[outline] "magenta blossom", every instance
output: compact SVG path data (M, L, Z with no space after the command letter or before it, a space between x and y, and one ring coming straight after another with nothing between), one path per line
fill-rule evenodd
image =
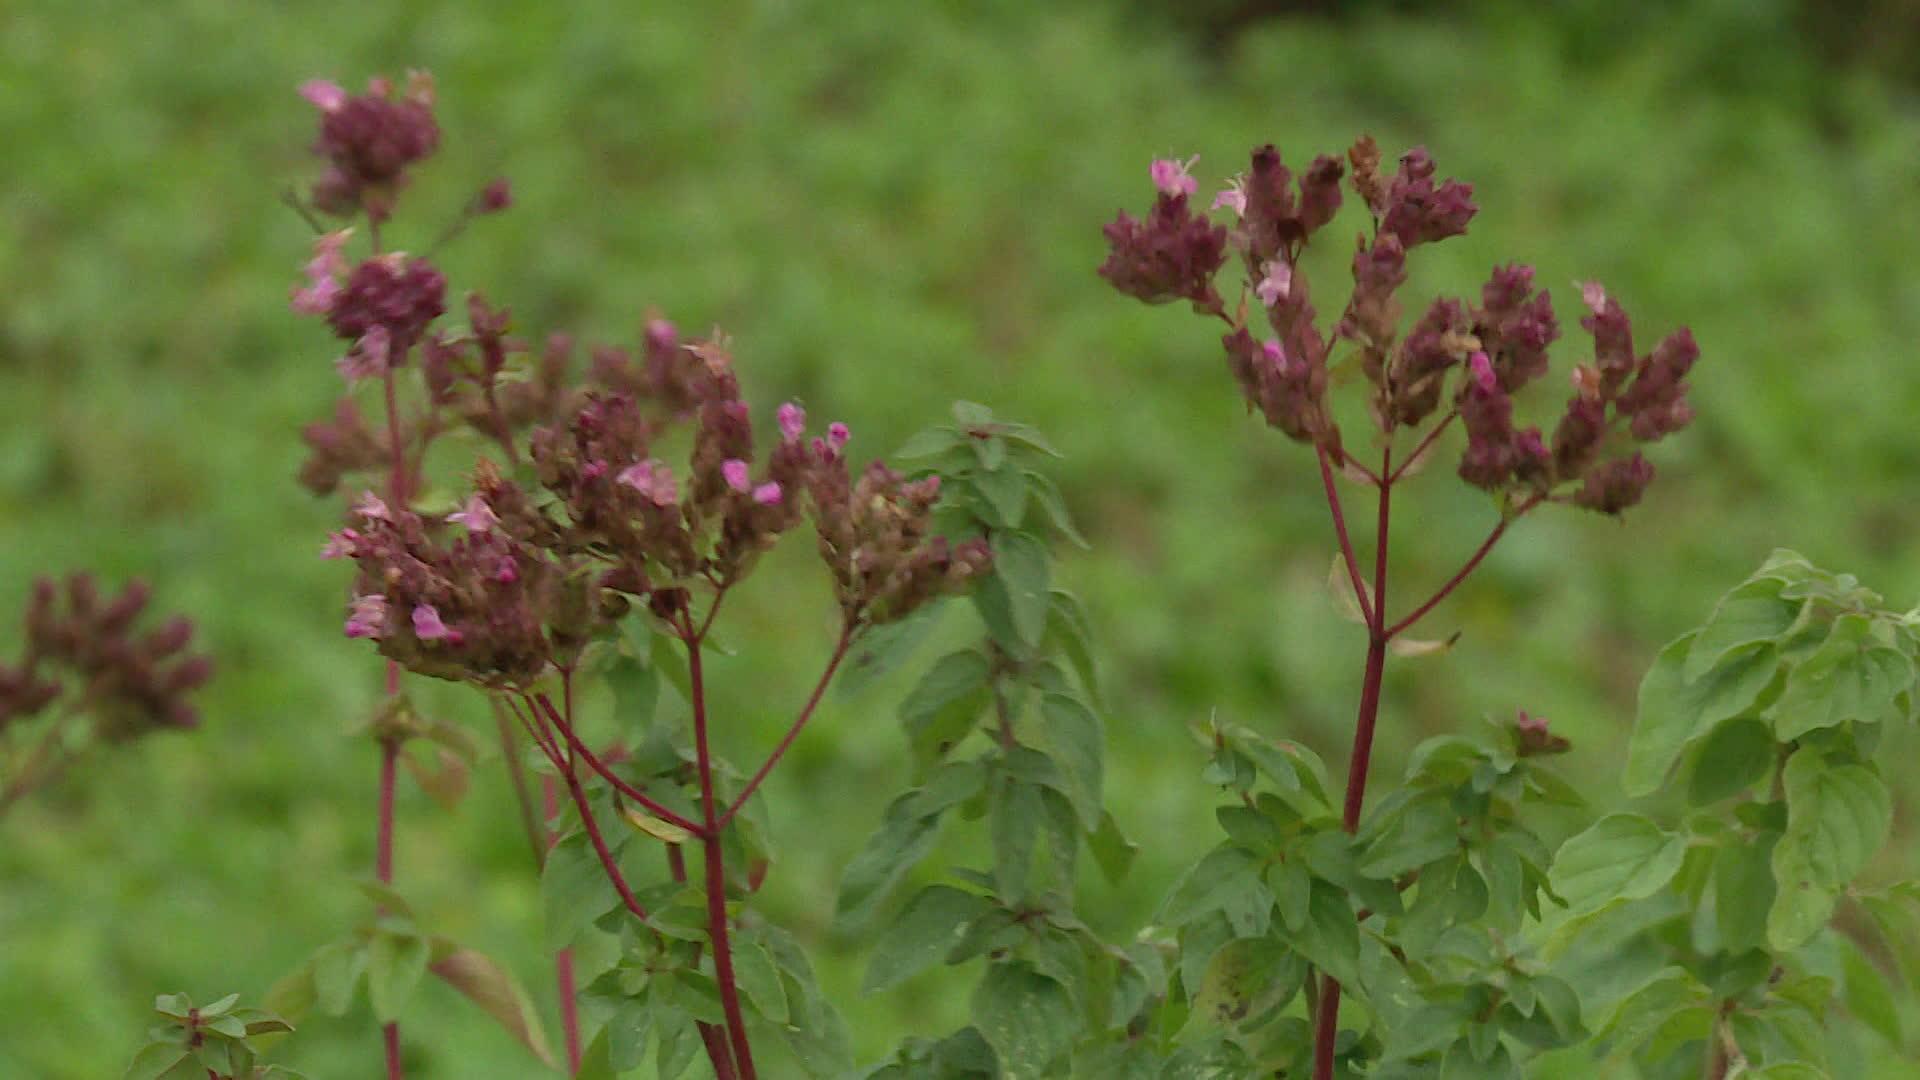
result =
M1245 216L1247 200L1243 179L1236 178L1231 184L1216 195L1210 207L1215 210L1223 208L1229 209L1237 218Z
M391 514L385 502L373 492L367 490L355 503L354 512L362 518L372 520L391 521Z
M321 551L321 558L326 559L350 558L355 556L357 551L356 544L360 538L358 533L351 529L345 529L329 535L328 541Z
M629 487L646 497L656 506L665 507L675 505L679 499L676 482L669 466L657 459L650 458L622 470L616 477L616 482Z
M1578 283L1583 302L1593 315L1597 316L1603 314L1608 302L1607 294L1602 284L1596 281Z
M462 510L450 515L447 520L451 523L463 524L470 533L486 533L498 525L499 519L484 499L477 493L470 496Z
M1494 392L1498 384L1490 359L1484 351L1476 351L1471 356L1469 361L1473 380L1482 392L1490 394Z
M842 450L850 440L850 431L846 424L839 422L834 422L828 427L827 442L836 454Z
M1267 262L1265 266L1265 275L1256 287L1256 292L1264 306L1271 308L1290 295L1293 272L1292 265L1281 259L1275 259Z
M293 290L290 299L291 308L298 314L323 315L330 312L340 293L348 267L341 252L352 230L339 230L324 234L315 240L312 257L303 269L308 285Z
M1196 156L1183 163L1172 159L1157 159L1151 164L1150 173L1154 186L1165 195L1175 197L1193 195L1197 190L1197 182L1188 171L1199 160Z
M723 477L728 487L737 493L747 493L750 489L750 482L748 464L742 459L729 459L722 464Z
M385 374L391 367L392 343L391 332L384 326L377 325L370 328L358 339L350 350L336 361L336 368L343 378L350 383L363 379L376 378Z
M797 441L801 436L805 427L805 411L795 403L788 402L781 405L777 412L778 424L784 439L789 443Z
M422 641L446 640L451 644L457 644L461 638L458 633L445 625L436 607L424 603L415 606L411 615L411 619L415 634Z
M777 482L768 482L753 489L752 498L758 505L769 506L777 505L782 501L783 493L781 485Z
M299 88L299 95L324 113L334 113L345 104L348 96L342 87L328 80L315 79L303 83Z
M387 604L385 596L376 595L356 596L352 602L349 615L344 628L345 636L352 638L379 638L386 632Z

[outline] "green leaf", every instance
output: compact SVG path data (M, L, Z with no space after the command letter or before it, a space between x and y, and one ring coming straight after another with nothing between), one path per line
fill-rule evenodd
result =
M540 886L545 918L546 945L551 951L566 947L618 902L603 868L584 831L576 829L551 847L542 869ZM625 830L607 834L616 855Z
M1118 884L1126 875L1140 847L1121 832L1116 820L1111 813L1103 810L1099 826L1089 837L1089 846L1095 860L1110 883Z
M1765 945L1768 914L1774 902L1776 890L1771 863L1772 854L1780 833L1767 831L1748 841L1723 844L1714 853L1714 879L1715 911L1721 947L1733 952Z
M1001 468L993 471L977 472L970 475L967 480L992 512L987 524L997 529L1018 529L1024 521L1028 497L1028 474L1016 468Z
M1030 487L1030 493L1040 504L1054 528L1082 550L1088 550L1091 546L1073 524L1060 491L1051 479L1040 473L1030 471L1026 474Z
M992 905L979 895L944 885L935 885L924 889L913 898L898 918L876 942L862 986L863 993L873 993L890 988L937 963L956 945L967 924L987 910Z
M938 456L960 447L967 441L965 436L956 429L944 426L924 429L916 433L891 456L897 460L910 460Z
M1683 681L1693 682L1705 675L1731 651L1759 642L1776 640L1791 630L1805 604L1804 600L1782 599L1781 592L1786 582L1777 577L1767 576L1749 580L1722 597L1706 624L1701 628L1687 657L1682 674Z
M192 1000L186 993L157 994L153 1006L155 1013L183 1022L190 1018L193 1008Z
M192 1052L184 1046L174 1043L161 1043L155 1042L146 1046L134 1057L123 1074L123 1080L159 1080L175 1067L192 1056Z
M660 679L657 667L622 653L615 657L604 672L604 678L613 696L615 719L622 730L632 731L643 730L651 724L657 705Z
M789 1008L779 969L765 947L750 938L743 938L736 943L733 957L735 974L738 986L762 1016L777 1024L786 1024L789 1019Z
M400 759L418 786L443 809L456 810L469 788L470 772L468 764L452 751L442 746L431 747L433 761L426 760L420 750L413 746L408 746L401 752Z
M1788 826L1772 855L1772 866L1779 888L1768 922L1768 941L1779 950L1797 948L1821 929L1830 918L1836 897L1886 839L1891 823L1891 799L1885 784L1869 765L1831 763L1817 752L1803 747L1788 760L1784 775L1788 809Z
M1216 1026L1230 1027L1279 1004L1296 992L1305 976L1305 965L1284 944L1271 938L1235 939L1214 954L1191 1002L1193 1016Z
M1047 1075L1055 1060L1070 1047L1080 1027L1069 993L1059 983L1018 962L993 964L973 995L971 1016L982 1037L992 1046L1007 1080L1026 1080Z
M1740 719L1720 726L1702 742L1688 786L1688 802L1695 807L1704 806L1733 796L1749 788L1764 777L1773 763L1778 749L1771 728L1757 719Z
M1085 610L1074 594L1055 587L1051 592L1051 606L1048 619L1048 637L1065 655L1090 698L1096 703L1100 700L1096 665L1092 653L1090 624Z
M1263 906L1270 908L1274 898L1263 882L1261 863L1254 855L1236 846L1221 846L1208 853L1176 885L1156 915L1156 921L1170 927L1179 927L1215 912L1251 913Z
M925 757L937 757L971 731L985 702L991 665L985 654L970 649L949 654L934 663L900 705L898 716L909 737Z
M1787 1061L1773 1064L1740 1074L1746 1080L1831 1080L1831 1075L1825 1070L1805 1062Z
M1085 829L1090 833L1099 828L1102 812L1104 761L1104 729L1099 717L1081 701L1065 694L1049 693L1042 697L1042 714L1046 721L1045 738L1052 755L1065 777L1068 795Z
M937 625L947 608L943 603L928 603L901 619L863 630L853 645L837 677L836 693L842 698L852 698L891 673L912 656Z
M1295 948L1318 968L1348 986L1359 986L1359 929L1355 911L1345 892L1329 882L1315 878L1312 886L1307 921L1294 940Z
M1777 650L1770 644L1746 647L1728 655L1708 673L1690 682L1683 677L1684 665L1696 633L1688 633L1665 647L1641 684L1637 720L1630 740L1623 784L1630 795L1645 795L1659 788L1686 745L1711 733L1721 722L1750 709L1777 674Z
M1893 712L1895 697L1913 683L1913 663L1899 650L1874 640L1872 619L1863 615L1845 615L1836 620L1827 640L1789 673L1784 690L1771 710L1776 734L1783 741L1794 740L1816 729L1836 726L1848 721L1877 722Z
M429 943L417 934L375 933L367 949L367 974L369 999L376 1018L383 1023L396 1021L427 970L430 954Z
M1043 641L1051 601L1050 580L1051 554L1045 542L1027 532L996 533L992 538L993 569L988 582L998 582L1004 591L1011 624L1019 642L1031 650Z
M1710 1002L1710 992L1683 968L1670 967L1625 1000L1609 1019L1600 1032L1607 1037L1611 1056L1618 1057L1637 1048L1675 1015Z
M995 781L991 806L991 825L994 877L1000 897L1010 901L1022 900L1026 894L1042 809L1039 788L1008 777Z
M1662 830L1653 822L1636 814L1610 814L1561 846L1549 875L1553 889L1565 900L1573 915L1595 910L1615 899L1641 899L1664 887L1679 869L1687 848L1685 838Z
M352 1004L358 984L367 967L367 947L357 939L332 943L317 950L312 958L313 972L312 980L318 1004L326 1014L337 1017L345 1014Z
M513 976L483 953L459 946L445 938L434 938L430 971L471 1001L492 1018L542 1062L552 1068L555 1063L536 1010Z
M936 837L939 815L910 816L906 811L914 792L896 799L881 827L849 864L842 878L836 902L835 927L840 933L860 933L867 927L901 878L929 852Z
M1848 939L1839 949L1844 986L1843 997L1849 1011L1896 1049L1904 1049L1904 1038L1899 1009L1886 976L1861 949L1857 942Z

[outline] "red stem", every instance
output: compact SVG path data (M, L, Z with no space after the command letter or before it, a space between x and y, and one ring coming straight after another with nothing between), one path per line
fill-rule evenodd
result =
M1495 545L1512 523L1544 501L1545 495L1536 494L1497 524L1480 546L1453 577L1446 582L1434 595L1407 616L1387 629L1384 636L1390 639L1410 628L1454 591L1477 567Z
M1368 645L1343 810L1343 828L1350 834L1356 831L1361 815L1380 700L1380 693L1389 634L1384 628L1387 593L1387 575L1390 540L1391 483L1383 483L1378 487L1373 595L1373 605L1368 614ZM1314 1080L1332 1080L1341 991L1339 982L1328 974L1322 979L1319 1003L1315 1011ZM1330 507L1338 527L1340 512L1329 474L1327 484ZM1384 452L1379 476L1392 476L1390 448ZM1357 569L1342 535L1359 593ZM1324 453L1321 466L1326 469Z
M684 638L688 653L697 764L705 829L703 837L708 925L718 987L729 1037L741 1080L757 1080L732 962L724 890L725 880L724 860L713 783L706 714L700 636L688 632Z
M584 762L622 795L640 804L657 817L696 835L704 833L704 827L668 809L616 775L578 738L571 724L556 710L545 693L538 695L538 704L554 728L558 729L570 752Z
M626 908L639 919L646 920L649 916L630 888L605 842L586 796L573 767L573 760L555 760L555 765L560 771L587 836L605 872Z
M1401 478L1409 468L1417 466L1422 456L1458 415L1457 409L1450 412L1436 425L1425 436L1410 455L1399 466L1386 476L1386 484L1390 486Z
M696 1025L709 1057L715 1068L717 1080L735 1080L732 1058L724 1033L718 1026L699 1020ZM683 848L679 845L666 845L666 851L668 864L672 880L677 883L684 883L687 879Z
M571 948L562 948L555 953L554 962L556 987L562 1022L569 1075L578 1074L582 1057L577 1002L577 988ZM558 816L559 810L556 787L551 777L542 776L542 797L544 817L547 827L544 843L537 851L536 859L544 865L546 849L559 840L559 831L552 827ZM503 735L507 732L501 715Z
M1372 627L1375 622L1373 608L1362 580L1357 560L1348 532L1342 507L1335 485L1331 467L1325 448L1318 448L1320 470L1325 492L1340 548L1341 555L1347 568L1358 605L1368 626Z
M776 766L793 743L817 706L852 643L854 628L851 624L843 629L833 653L820 678L798 716L778 745L713 827L717 831L725 828Z
M398 1022L390 1022L382 1027L388 1080L401 1080L404 1074L401 1059L401 1046Z

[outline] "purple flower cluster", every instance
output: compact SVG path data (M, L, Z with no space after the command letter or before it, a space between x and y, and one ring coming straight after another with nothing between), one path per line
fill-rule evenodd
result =
M1199 312L1229 324L1222 338L1229 368L1250 407L1290 438L1316 446L1334 462L1347 461L1329 397L1337 343L1345 343L1368 388L1368 412L1383 435L1421 426L1446 407L1440 427L1459 417L1468 437L1458 474L1473 486L1522 499L1563 501L1612 514L1636 503L1653 477L1653 467L1637 449L1613 449L1614 442L1650 443L1685 426L1692 417L1685 378L1699 353L1688 330L1679 329L1644 357L1634 354L1628 317L1597 284L1582 287L1589 314L1581 324L1595 339L1595 362L1574 372L1575 393L1549 442L1539 427L1516 426L1512 396L1548 371L1548 349L1561 333L1550 295L1535 287L1532 267L1516 264L1495 267L1475 306L1447 297L1433 300L1402 337L1399 291L1408 279L1407 255L1413 248L1464 234L1477 211L1471 185L1437 178L1434 162L1422 148L1409 151L1389 175L1373 140L1362 137L1341 160L1324 154L1296 177L1271 145L1253 151L1249 168L1216 196L1211 209L1229 212L1233 224L1223 229L1189 209L1192 162L1155 161L1149 173L1159 194L1144 223L1123 212L1106 230L1111 252L1099 272L1122 292L1149 302L1188 298ZM1341 180L1347 177L1373 221L1372 231L1360 236L1351 263L1353 292L1329 333L1320 329L1300 255L1342 205ZM1231 313L1212 281L1228 249L1240 252L1244 270L1240 304ZM1255 303L1272 337L1255 328L1247 311Z
M193 728L199 723L199 714L188 698L211 678L213 665L207 656L186 652L194 633L191 621L176 616L141 634L134 629L149 602L150 591L142 582L131 582L112 600L103 600L91 575L71 575L61 588L47 578L36 581L25 617L25 653L17 665L0 664L0 728L45 710L71 688L70 709L93 717L95 734L108 741L121 741L157 730Z
M329 164L312 189L311 201L319 210L345 218L364 211L376 225L390 217L397 194L408 183L407 169L435 152L441 135L433 113L434 90L431 78L423 73L411 73L401 93L385 77L370 80L366 94L350 95L334 83L316 80L301 86L301 94L321 112L320 132L312 150Z
M322 554L353 559L360 570L344 631L376 641L383 653L421 674L523 688L551 667L568 665L591 637L637 605L666 620L685 618L699 590L718 595L743 578L763 552L811 513L849 626L885 622L961 585L987 564L981 544L951 546L928 530L938 482L908 483L876 462L855 483L843 452L851 436L842 423L808 440L804 412L791 402L777 410L778 438L766 454L756 454L754 425L723 341L681 343L670 323L650 321L639 364L619 350L601 350L598 367L611 387L588 392L562 421L535 429L526 444L535 491L483 460L476 469L474 490L458 511L438 521L363 495L347 527L332 536ZM665 447L683 433L691 436L691 457L683 472L668 460Z

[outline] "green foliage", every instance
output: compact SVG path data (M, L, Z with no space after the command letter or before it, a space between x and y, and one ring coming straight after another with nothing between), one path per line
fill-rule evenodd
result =
M137 1053L124 1071L124 1080L268 1080L275 1077L303 1080L302 1074L278 1065L258 1061L275 1037L294 1031L292 1025L267 1010L240 1006L238 993L197 1008L185 993L158 995L153 1009L164 1021L149 1030L149 1042Z

